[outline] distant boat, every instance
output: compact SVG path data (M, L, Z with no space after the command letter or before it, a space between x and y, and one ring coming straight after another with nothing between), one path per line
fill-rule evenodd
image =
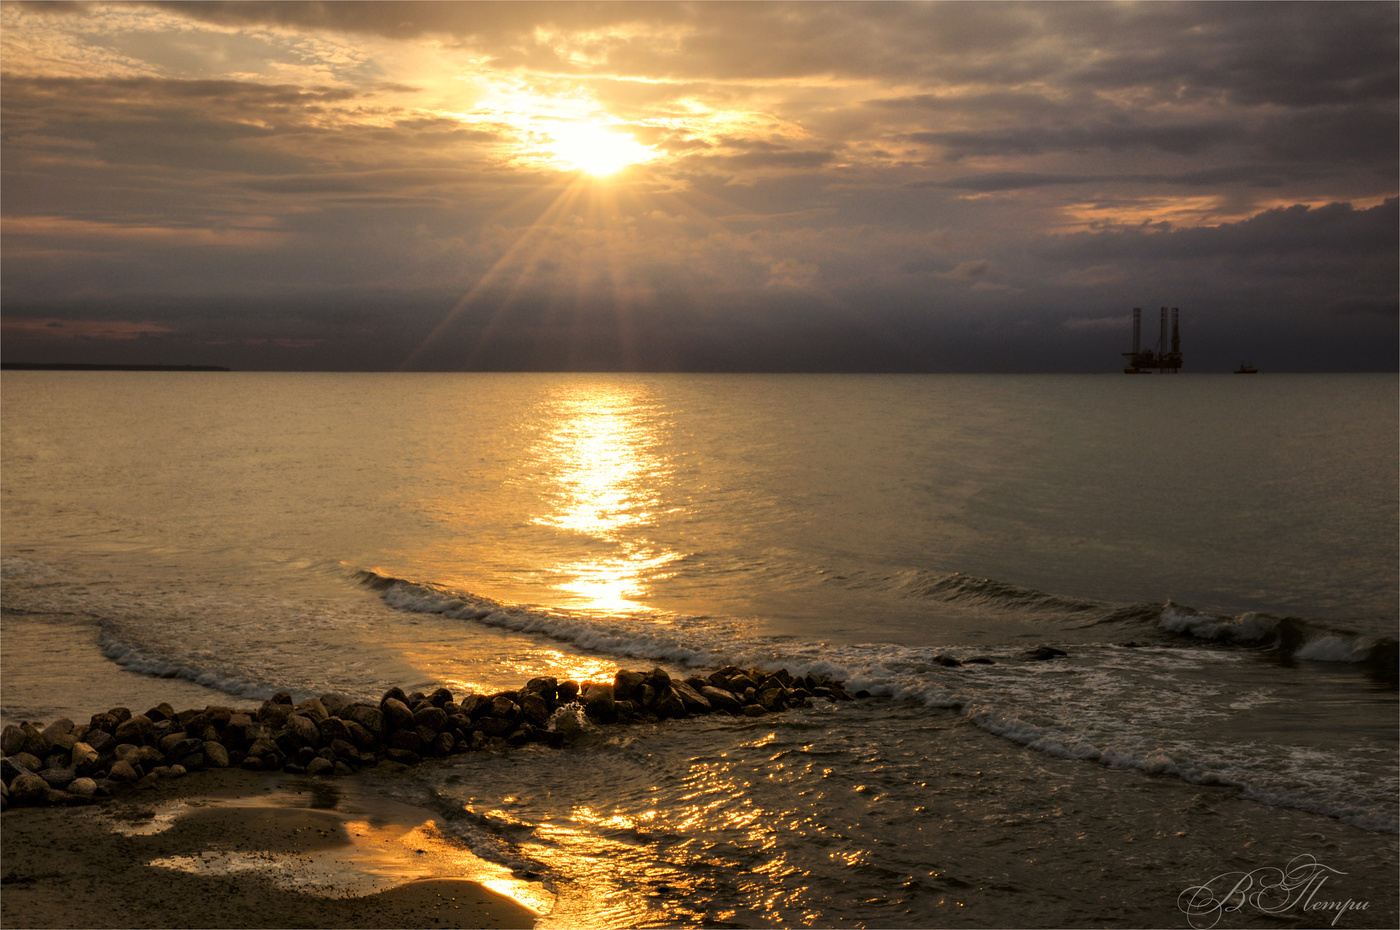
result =
M1254 367L1246 363L1242 363L1240 367L1233 373L1238 374L1255 374L1259 371Z

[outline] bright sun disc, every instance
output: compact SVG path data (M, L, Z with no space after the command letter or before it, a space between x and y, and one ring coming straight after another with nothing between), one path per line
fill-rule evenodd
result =
M578 169L595 176L610 175L629 165L646 161L654 157L655 153L629 136L592 124L573 124L561 126L551 131L554 141L550 147L559 163L572 169Z

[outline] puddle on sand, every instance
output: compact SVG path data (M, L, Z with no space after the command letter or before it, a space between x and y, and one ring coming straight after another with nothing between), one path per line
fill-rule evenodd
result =
M183 824L207 819L209 829L200 831L187 854L152 859L152 865L205 875L263 872L277 886L298 892L333 897L358 897L379 892L419 879L447 879L471 881L506 896L541 916L551 912L556 898L538 884L519 880L506 867L484 860L442 835L431 812L364 794L350 785L288 780L252 796L183 798L154 805L151 814L134 819L104 816L113 831L126 836L155 836Z

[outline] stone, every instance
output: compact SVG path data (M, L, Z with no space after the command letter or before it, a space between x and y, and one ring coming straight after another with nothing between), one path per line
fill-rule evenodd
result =
M334 769L334 762L328 760L320 757L315 757L306 767L306 774L312 776L324 774L330 774Z
M1033 648L1028 649L1021 653L1020 658L1027 661L1044 661L1068 655L1066 651L1045 645L1041 645Z
M39 775L31 773L18 775L9 786L11 800L17 804L43 804L48 803L48 793L51 789L48 783Z
M88 732L84 737L90 737L93 730L101 730L108 733L113 733L116 727L119 723L115 716L107 712L104 712L92 715L88 728Z
M11 756L22 751L28 736L21 727L12 724L4 727L3 731L0 731L0 750L6 756Z
M292 715L293 708L289 701L285 703L269 699L259 709L256 716L257 721L273 729L277 729L283 727L287 718Z
M668 672L659 667L654 667L651 671L647 673L647 683L658 697L670 692L672 685L672 679Z
M228 725L234 713L232 708L226 706L214 705L206 706L204 713L208 716L210 724L216 727L223 727Z
M32 723L21 723L21 729L25 735L25 740L22 750L42 759L48 755L53 749L52 743L44 736L43 731Z
M392 697L387 697L380 703L384 715L385 725L391 733L397 730L413 727L414 723L413 712L406 703Z
M337 739L350 740L350 732L346 722L337 717L329 717L318 724L321 742L328 744Z
M668 688L667 692L657 697L651 706L652 711L660 718L665 719L684 717L689 713L682 699L673 691Z
M305 745L315 746L320 742L321 734L317 724L309 717L298 714L293 714L288 717L285 725L287 730L293 734Z
M35 773L43 767L43 762L39 757L27 752L19 752L8 758L24 772Z
M475 722L474 726L479 731L489 736L501 737L513 731L516 727L515 721L493 716L483 716Z
M588 683L583 686L580 696L580 702L589 718L603 722L611 722L616 719L616 705L613 685L598 683Z
M639 671L619 670L614 677L613 688L614 700L637 700L640 691L647 681L647 674Z
M451 732L444 732L438 734L435 738L431 747L434 754L438 756L446 756L452 753L456 747L456 738Z
M206 766L212 768L228 768L231 763L229 753L222 743L207 739L203 744L202 750Z
M448 726L448 714L440 707L430 703L413 713L414 723L418 726L428 728L436 733L442 733Z
M732 693L726 690L712 686L707 686L700 689L700 695L709 701L714 710L728 712L736 715L742 713L743 705Z
M356 722L377 738L386 732L386 720L382 710L378 707L371 705L357 703L343 709L341 715L343 719Z
M493 697L490 710L492 716L513 720L520 714L520 706L515 702L513 694L502 693Z
M126 760L118 760L113 763L106 776L110 781L118 783L134 783L142 777L141 771Z
M422 748L423 742L417 733L410 729L399 729L390 734L387 744L392 748L417 752Z
M160 740L158 746L163 754L168 754L170 750L178 743L188 738L188 734L183 731L179 731L167 735Z
M549 702L541 693L526 692L522 697L521 706L522 716L533 725L541 727L545 726L552 712Z
M355 774L355 769L345 762L337 760L333 765L331 774L335 776L346 776Z
M407 706L409 703L409 696L400 688L396 686L387 690L380 700L381 706L384 701L392 698L399 701Z
M178 716L172 705L166 702L162 702L149 710L144 714L153 724L161 721L172 720L178 717Z
M75 767L70 766L61 768L45 768L37 774L51 787L58 790L65 790L70 783L79 776Z
M111 716L116 720L114 726L126 721L132 717L132 713L129 708L123 706L111 708L106 712Z
M375 747L378 743L378 737L367 728L354 721L346 721L346 729L350 740L363 750Z
M118 743L114 736L104 730L96 729L89 729L84 740L92 749L100 754L105 754L113 750Z
M781 686L774 686L762 691L757 695L757 702L766 710L773 712L783 710L787 693Z
M960 667L964 664L959 660L953 657L942 654L937 654L932 658L935 663L943 667Z
M146 745L156 742L156 732L153 722L144 715L137 715L129 718L117 726L114 736L118 743L128 743L136 745Z
M285 691L279 691L267 700L271 703L278 704L284 704L290 706L294 703L291 694Z
M521 691L522 696L532 693L539 695L547 701L552 702L557 699L558 685L557 679L553 677L537 677L529 680Z
M6 756L0 759L0 784L8 784L21 774L35 774L35 768L22 763L12 756Z
M42 732L45 737L52 745L56 745L54 741L56 737L67 735L73 731L75 727L74 722L68 718L61 718L43 728Z
M323 694L320 698L321 703L327 712L328 716L339 717L344 709L354 703L349 697L341 693L335 692Z
M748 704L743 707L742 714L747 717L753 717L762 716L768 712L760 704Z
M316 724L327 719L330 715L327 709L319 699L313 697L303 701L294 707L294 714L308 718Z
M489 712L493 703L490 699L480 695L472 694L464 697L460 705L464 714L471 719L477 718Z
M97 783L90 777L77 777L67 786L66 791L75 798L90 800L95 799L97 792Z
M427 700L433 705L439 708L445 708L445 705L453 701L453 696L450 690L443 688L437 688L427 696Z

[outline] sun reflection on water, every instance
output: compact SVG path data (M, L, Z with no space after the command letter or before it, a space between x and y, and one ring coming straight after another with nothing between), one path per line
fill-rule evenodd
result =
M568 384L554 398L556 412L551 426L535 450L549 484L542 497L552 505L549 511L534 518L533 523L575 535L587 551L583 557L562 559L555 569L559 577L558 588L575 596L571 607L610 612L646 609L640 601L650 582L665 577L665 567L679 558L679 553L651 542L642 532L653 523L662 506L660 490L671 468L657 450L661 444L659 417L643 386L614 384Z

